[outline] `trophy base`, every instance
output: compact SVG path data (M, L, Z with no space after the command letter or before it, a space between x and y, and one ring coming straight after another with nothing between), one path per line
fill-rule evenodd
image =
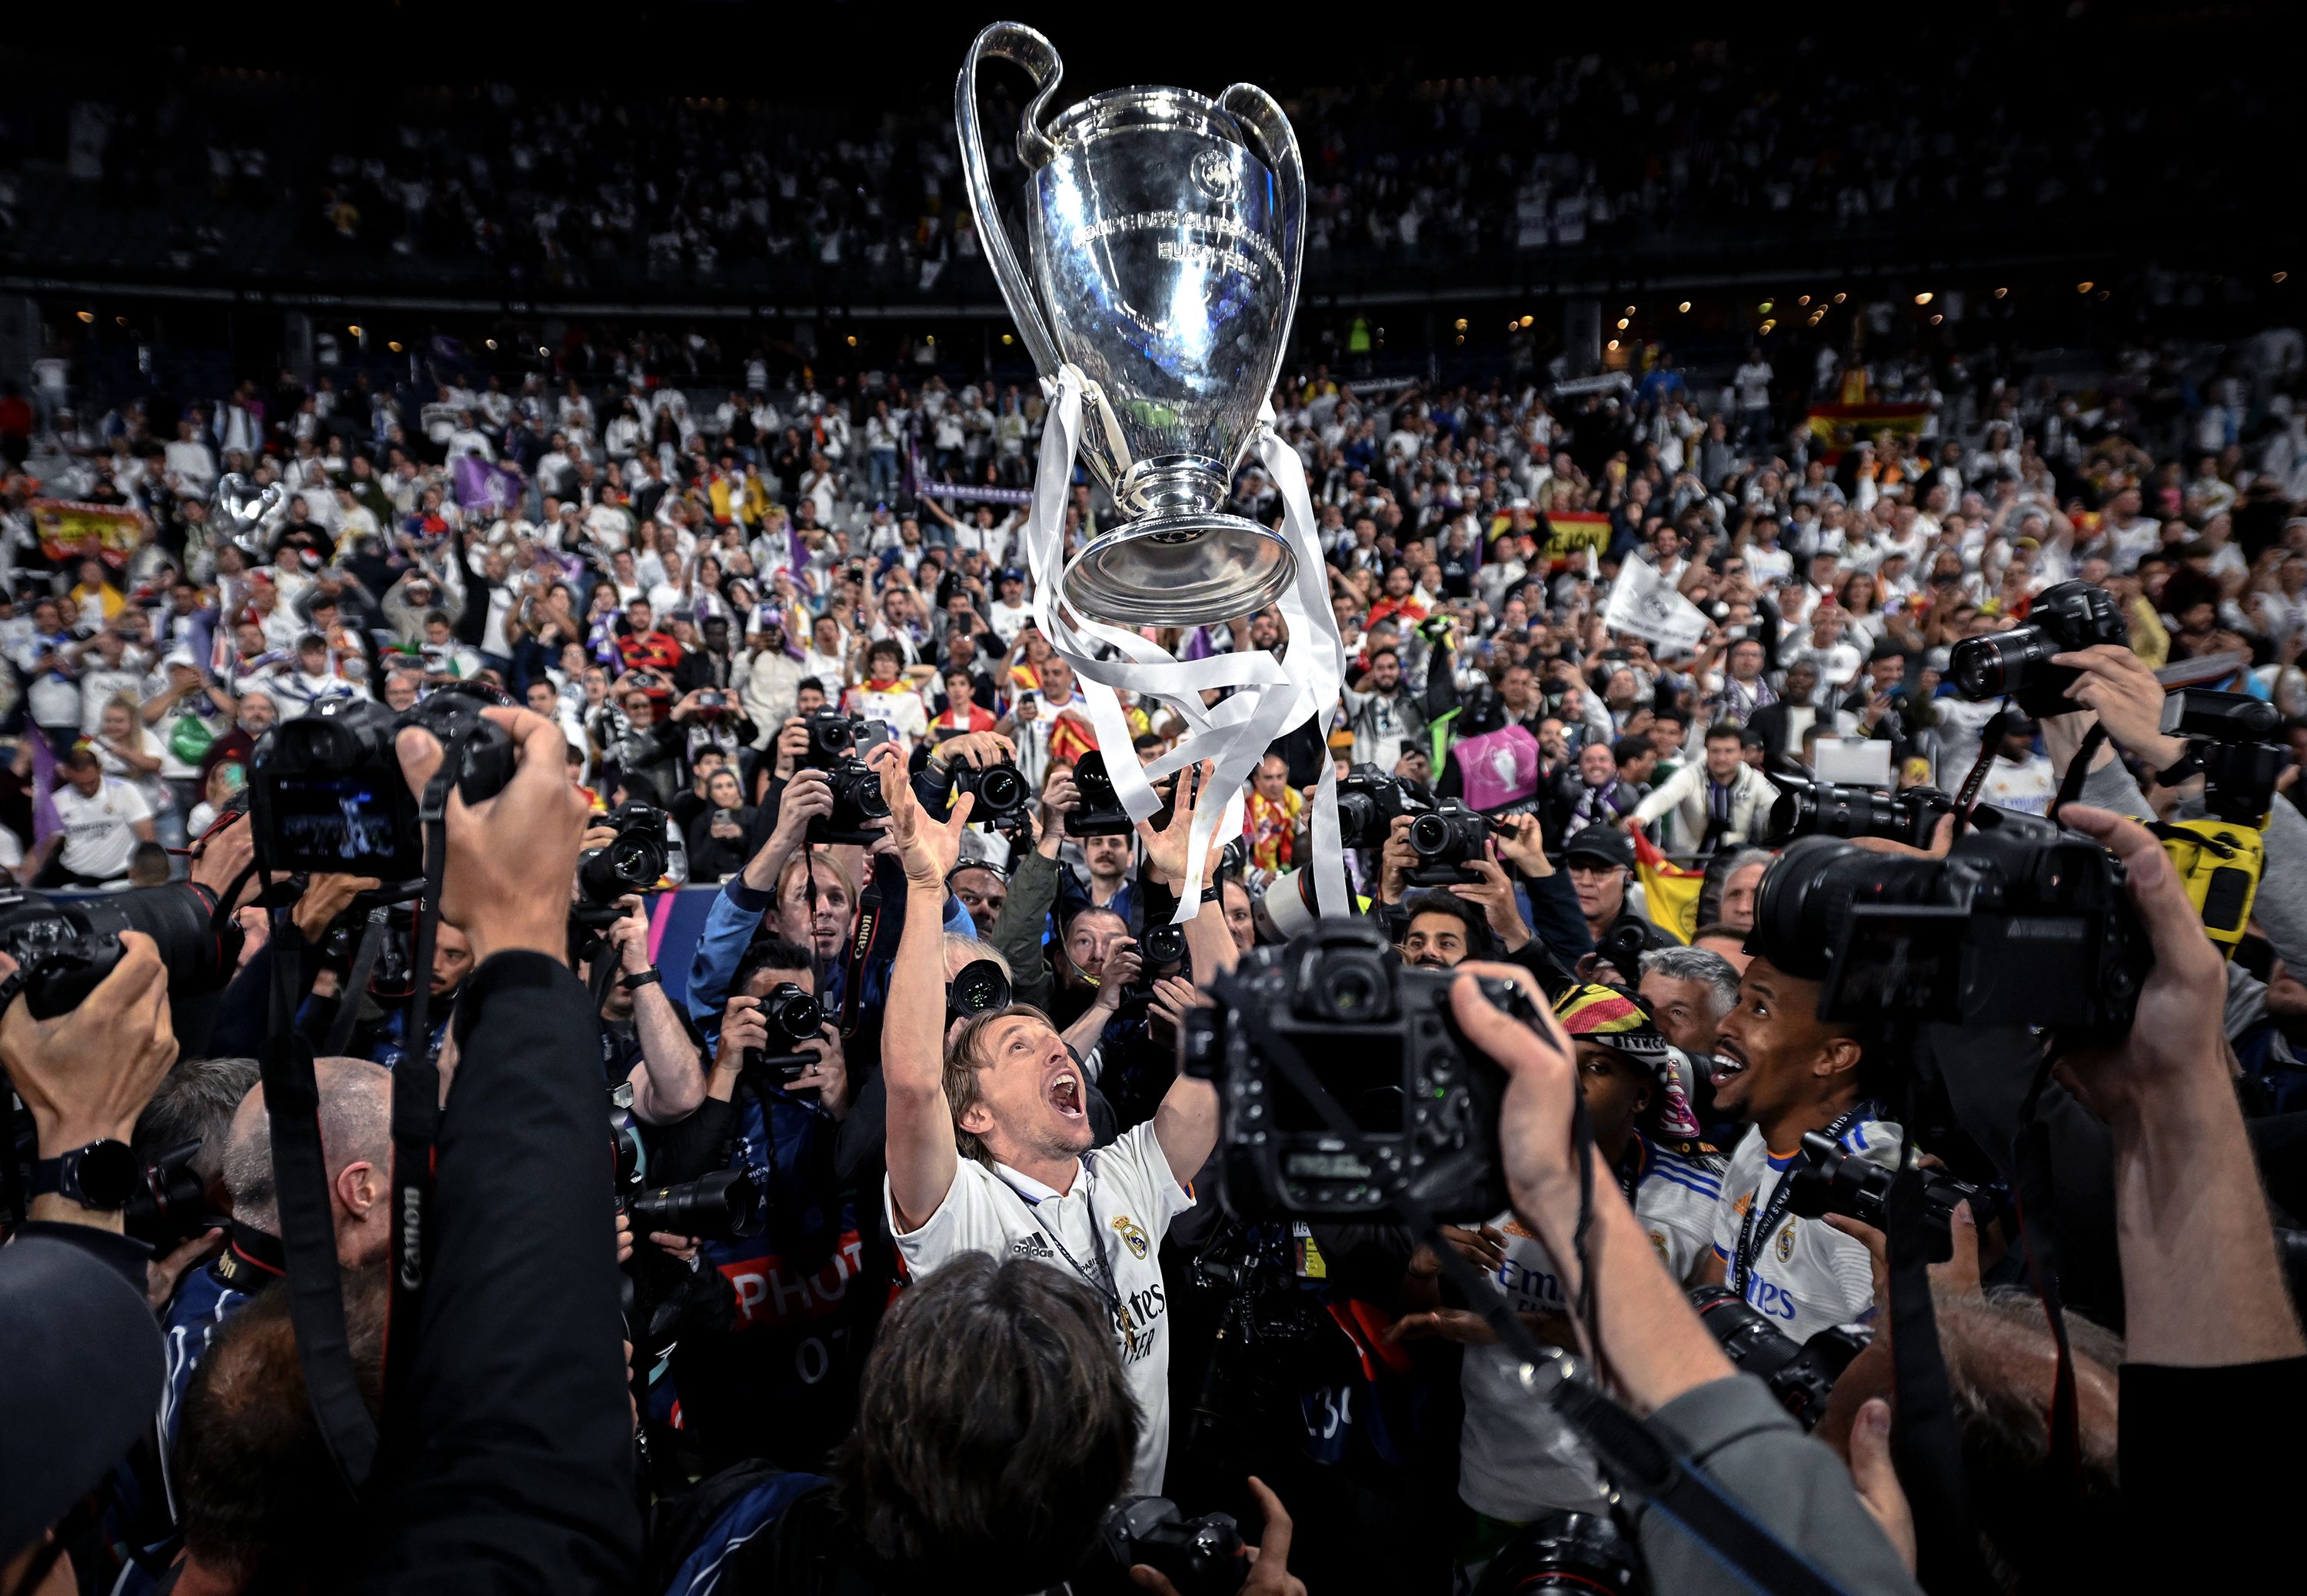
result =
M1245 619L1275 602L1294 578L1296 554L1281 533L1241 517L1205 511L1148 516L1124 525L1088 543L1068 564L1060 581L1064 600L1074 610L1090 619L1119 626L1189 627Z

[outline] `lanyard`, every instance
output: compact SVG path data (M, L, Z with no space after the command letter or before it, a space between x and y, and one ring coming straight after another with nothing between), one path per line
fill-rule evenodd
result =
M1751 1204L1742 1226L1734 1259L1733 1288L1743 1296L1752 1275L1755 1250L1775 1230L1791 1201L1794 1171L1791 1165L1781 1175L1758 1225L1756 1207ZM1862 1101L1832 1122L1822 1133L1831 1140L1838 1139L1869 1110L1872 1105Z
M1130 1353L1135 1354L1138 1339L1133 1319L1119 1290L1118 1280L1103 1244L1094 1205L1093 1167L1089 1158L1082 1160L1082 1198L1090 1216L1093 1255L1099 1269L1093 1274L1075 1257L1059 1234L1039 1217L1038 1202L1006 1182L1001 1182L1028 1208L1029 1216L1077 1275L1109 1302Z

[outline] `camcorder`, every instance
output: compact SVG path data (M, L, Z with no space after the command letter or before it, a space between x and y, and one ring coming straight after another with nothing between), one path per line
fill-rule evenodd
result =
M516 755L509 732L481 714L482 700L450 686L398 714L370 700L334 700L273 727L258 741L248 764L251 813L259 858L268 873L314 872L372 876L390 883L425 875L420 802L403 774L394 745L399 730L412 726L433 733L454 764L450 775L467 806L479 803L501 791L512 775Z
M816 1054L792 1050L819 1037L825 1019L819 1003L793 982L780 983L759 1000L759 1011L772 1047L784 1046L775 1053L767 1048L746 1048L742 1058L742 1069L747 1073L773 1069L781 1085L790 1085L818 1062Z
M1181 1596L1231 1596L1241 1588L1245 1567L1238 1523L1230 1515L1214 1512L1188 1521L1172 1501L1158 1497L1124 1498L1108 1509L1101 1531L1101 1550L1092 1558L1103 1565L1092 1574L1092 1588L1131 1589L1128 1570L1138 1563L1153 1567L1165 1575Z
M1815 1332L1807 1341L1797 1342L1728 1286L1706 1285L1691 1290L1688 1300L1731 1362L1740 1372L1756 1375L1805 1431L1814 1430L1825 1413L1831 1390L1848 1364L1872 1343L1873 1330L1857 1323L1831 1326Z
M1404 968L1379 929L1365 920L1330 918L1283 946L1256 948L1214 984L1214 1005L1194 1008L1186 1017L1182 1068L1215 1084L1221 1100L1220 1189L1227 1210L1246 1221L1281 1216L1364 1217L1385 1213L1401 1191L1449 1221L1488 1218L1507 1205L1498 1157L1497 1114L1508 1079L1503 1068L1464 1040L1449 1008L1450 972ZM1527 1022L1537 1021L1532 1003L1517 984L1485 977L1486 995Z
M198 1138L161 1153L142 1169L141 1183L131 1192L124 1215L124 1233L163 1254L229 1220L213 1213L208 1202L205 1184L191 1165L203 1145Z
M1799 1217L1817 1219L1836 1213L1888 1233L1884 1203L1897 1172L1880 1164L1842 1152L1832 1139L1813 1131L1803 1135L1801 1148L1805 1159L1786 1176L1791 1183L1788 1208ZM1923 1190L1923 1217L1931 1263L1945 1263L1951 1256L1952 1212L1959 1203L1970 1201L1974 1219L1985 1222L1982 1188L1956 1179L1937 1167L1917 1165Z
M963 967L947 985L948 1025L954 1020L1008 1007L1012 1000L1012 984L999 963L991 959L980 959Z
M176 884L64 901L26 891L0 891L0 952L15 960L23 996L32 1018L47 1020L76 1009L110 975L124 953L122 935L133 931L148 935L156 944L174 994L207 991L222 985L237 965L242 939L236 924L227 919L219 926L202 897L185 885Z
M1823 982L1817 1011L1822 1020L2120 1028L2129 1025L2150 960L2149 946L2125 894L2123 867L2096 841L2041 817L1981 806L1973 815L1979 830L1960 838L1943 859L1876 853L1836 838L1810 836L1792 843L1763 877L1755 909L1755 950L1790 975Z
M2064 695L2081 674L2077 669L2051 664L2054 656L2104 644L2128 645L2128 629L2113 595L2103 587L2079 580L2058 583L2037 593L2028 610L2027 623L2015 628L1959 641L1951 651L1948 674L1962 698L1983 703L2008 696L2023 716L2036 720L2070 713L2082 706Z
M1375 764L1355 764L1338 783L1337 804L1343 848L1365 849L1381 849L1387 841L1393 819L1422 812L1428 807L1411 797L1399 780L1380 771Z
M1413 886L1429 887L1479 882L1480 875L1467 866L1483 857L1491 823L1480 812L1454 798L1444 800L1432 808L1416 815L1408 830L1407 841L1420 862L1404 874Z
M877 774L864 756L890 737L883 723L822 710L805 718L810 747L795 760L798 766L826 771L835 803L831 814L811 820L806 840L813 843L870 844L880 833L875 823L888 820L890 813Z
M1870 836L1926 849L1941 816L1953 812L1953 799L1935 787L1918 787L1891 793L1873 788L1807 781L1765 770L1764 774L1780 791L1771 813L1766 847L1780 848L1797 838L1814 836L1850 839Z

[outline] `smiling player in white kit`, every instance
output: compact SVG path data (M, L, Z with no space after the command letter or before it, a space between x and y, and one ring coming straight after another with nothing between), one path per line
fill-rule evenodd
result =
M1159 1261L1159 1244L1172 1218L1195 1201L1187 1183L1208 1158L1218 1131L1218 1101L1212 1083L1179 1075L1151 1120L1094 1152L1082 1071L1046 1014L1022 1005L965 1019L947 1033L941 918L946 884L973 799L964 794L940 824L923 813L896 756L875 755L907 881L907 907L884 1018L883 1069L887 1096L887 1206L892 1233L909 1272L920 1279L950 1259L973 1252L1027 1258L1076 1275L1108 1302L1127 1378L1143 1421L1129 1492L1159 1493L1169 1443L1167 1304ZM1206 891L1186 935L1193 969L1206 975L1232 968L1237 954L1216 893ZM1182 880L1194 806L1181 800L1164 832L1139 825L1151 863L1172 882ZM1212 849L1204 878L1214 884L1219 849ZM1168 1008L1188 1000L1181 986L1170 990Z

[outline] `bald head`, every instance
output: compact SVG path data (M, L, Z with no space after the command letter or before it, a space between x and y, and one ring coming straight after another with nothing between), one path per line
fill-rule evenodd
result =
M369 1061L347 1057L327 1057L314 1061L322 1145L338 1233L340 1262L354 1267L382 1257L389 1236L388 1206L384 1200L390 1167L390 1071ZM261 1083L248 1092L235 1113L224 1155L223 1174L236 1222L273 1235L280 1232L265 1090Z

